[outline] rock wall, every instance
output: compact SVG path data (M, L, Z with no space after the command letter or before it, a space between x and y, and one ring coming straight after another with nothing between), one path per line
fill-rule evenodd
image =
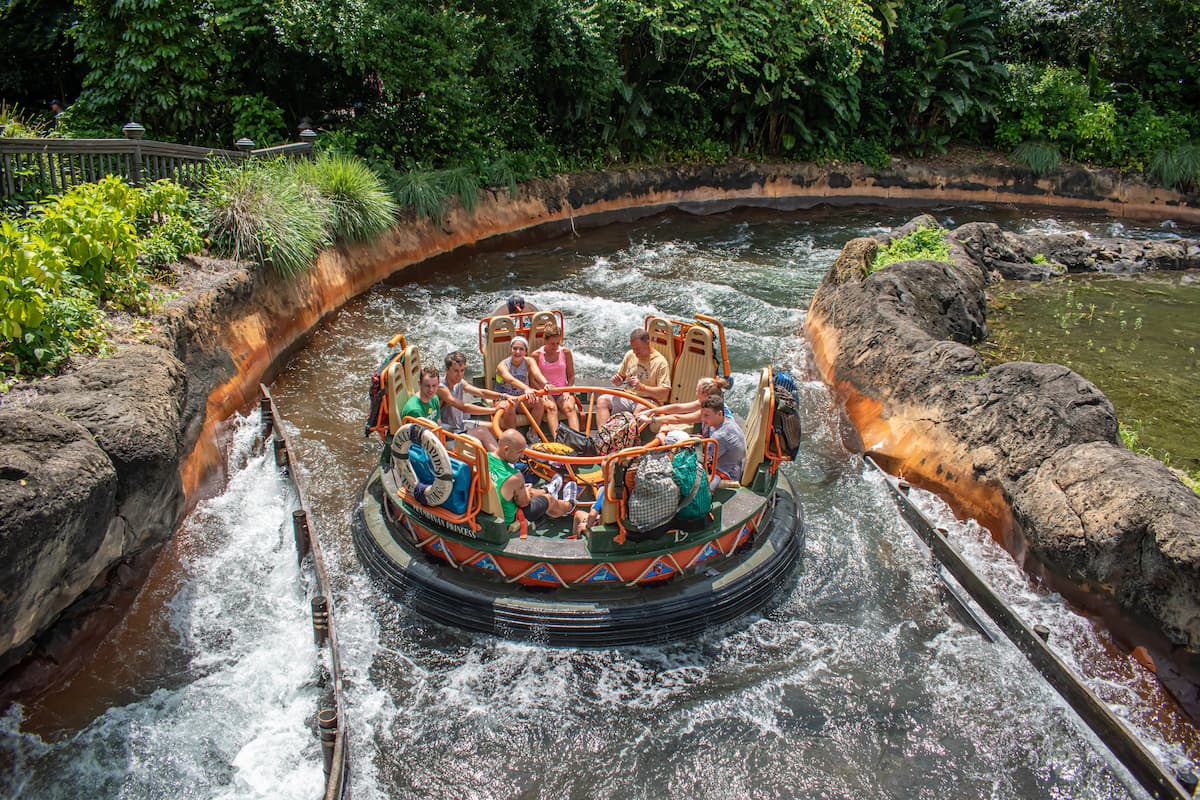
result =
M1095 386L1062 365L1011 362L987 369L971 345L986 337L985 296L988 273L1026 267L1034 252L1046 254L1056 270L1093 270L1119 263L1122 270L1200 266L1200 241L1181 241L1165 246L1121 240L1103 241L1004 234L994 225L970 224L949 234L952 262L909 261L866 275L878 243L873 238L850 241L814 296L805 325L817 367L842 401L867 450L892 472L940 492L963 514L978 518L1018 557L1026 548L1053 573L1074 583L1084 594L1115 605L1177 649L1194 666L1200 651L1200 499L1160 462L1130 452L1121 445L1113 406ZM892 235L936 221L924 216Z
M253 403L259 382L268 380L324 317L377 281L431 257L491 237L545 226L551 233L656 213L674 207L703 213L747 205L794 209L825 203L1011 203L1084 209L1116 216L1200 221L1200 207L1187 198L1106 172L1067 172L1041 180L1025 171L990 165L939 167L897 161L885 170L846 166L724 164L620 171L529 182L511 197L507 191L486 191L471 215L455 208L441 225L407 219L371 246L333 249L322 254L310 271L289 283L247 268L209 274L210 265L197 263L208 284L171 304L146 343L0 398L0 673L21 663L21 674L8 670L2 686L9 693L32 684L70 660L72 635L91 625L93 637L116 620L91 614L137 583L209 477L219 470L218 431L224 419ZM971 372L966 356L955 349L935 349L937 358L960 361L959 371ZM983 324L981 306L962 321L968 332ZM980 275L963 273L964 290L983 284ZM946 452L967 460L948 439ZM936 426L922 424L919 435L930 435ZM924 302L912 296L896 302Z

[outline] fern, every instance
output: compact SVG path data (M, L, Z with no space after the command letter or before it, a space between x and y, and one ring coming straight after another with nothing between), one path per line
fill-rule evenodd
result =
M926 226L916 230L879 248L870 270L871 273L896 262L918 260L950 261L948 245L945 240L942 229L934 226Z

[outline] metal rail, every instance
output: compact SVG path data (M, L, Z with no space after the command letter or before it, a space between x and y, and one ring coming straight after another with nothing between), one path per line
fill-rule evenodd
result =
M295 490L300 508L293 513L293 528L298 559L302 569L308 568L312 571L316 593L310 598L313 620L314 637L319 647L329 645L330 681L325 685L326 693L317 714L318 732L321 741L326 782L323 800L343 800L349 797L349 777L346 718L342 674L337 636L334 622L332 597L319 538L309 524L310 515L302 484L292 465L291 448L285 432L277 423L280 418L268 388L260 383L261 440L264 446L270 440L276 465Z
M965 590L992 621L1017 647L1135 779L1152 797L1188 800L1192 796L1141 741L1046 643L1040 634L1025 623L1008 605L974 570L943 534L907 497L908 485L883 471L870 457L865 462L883 477L903 519L925 543L939 563L954 579L961 589L946 583L952 594L961 602L960 591ZM938 573L945 583L945 574L939 569Z

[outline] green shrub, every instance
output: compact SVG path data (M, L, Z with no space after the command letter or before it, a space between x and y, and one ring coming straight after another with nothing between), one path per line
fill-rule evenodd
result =
M142 190L136 225L140 238L138 245L138 261L147 267L157 268L177 262L183 255L200 251L205 246L197 221L200 216L200 208L190 197L187 189L169 180L159 180Z
M940 261L949 261L949 249L942 229L934 226L924 226L880 248L870 269L872 273L893 263L920 259Z
M235 95L230 98L230 107L234 134L236 138L246 137L254 141L258 147L265 147L280 143L288 133L282 109L262 93L253 95Z
M239 260L252 260L271 267L285 277L298 274L307 269L319 251L331 242L328 235L330 212L328 204L316 189L299 181L292 170L281 162L252 162L213 171L204 192L205 219L204 225L211 249L218 254Z
M473 211L477 202L479 190L479 178L475 171L469 167L462 166L443 170L438 173L436 178L443 187L446 196L457 196L463 208L468 212Z
M1046 175L1058 169L1061 162L1061 158L1058 148L1051 144L1044 141L1027 141L1019 144L1013 151L1011 155L1014 161L1029 168L1036 175Z
M111 176L93 184L82 184L34 206L28 221L29 229L44 238L48 244L61 248L65 267L82 279L83 285L101 302L111 302L124 307L136 307L144 304L149 287L137 266L138 237L135 225L140 204L140 193L119 178Z
M331 210L331 237L350 242L366 241L375 237L394 225L398 207L386 190L380 178L360 158L325 151L314 161L298 162L296 168L299 179L316 187L329 202Z

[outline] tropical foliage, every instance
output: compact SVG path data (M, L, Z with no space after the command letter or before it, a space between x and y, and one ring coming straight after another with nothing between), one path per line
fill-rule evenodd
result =
M533 176L633 162L722 161L731 157L862 160L881 166L893 152L935 154L961 141L1022 151L1146 171L1188 188L1188 149L1200 133L1200 6L1171 0L980 0L694 0L688 3L641 0L264 0L119 0L13 0L0 7L0 40L12 65L39 61L50 66L56 89L41 87L42 73L0 64L0 96L36 109L64 90L76 100L62 120L71 131L112 133L135 116L151 137L214 145L245 135L261 145L277 143L309 116L322 130L327 147L362 156L427 215L439 216L449 195L471 202L468 185L509 186Z
M949 250L942 228L932 226L924 226L879 248L869 271L874 272L894 263L916 260L950 261Z
M74 352L99 350L107 339L103 307L144 313L154 307L156 300L148 272L158 259L176 260L182 252L198 249L202 243L189 215L193 209L183 188L164 181L138 190L113 177L94 184L84 184L33 206L24 218L0 217L0 384L9 376L50 371L60 366Z

